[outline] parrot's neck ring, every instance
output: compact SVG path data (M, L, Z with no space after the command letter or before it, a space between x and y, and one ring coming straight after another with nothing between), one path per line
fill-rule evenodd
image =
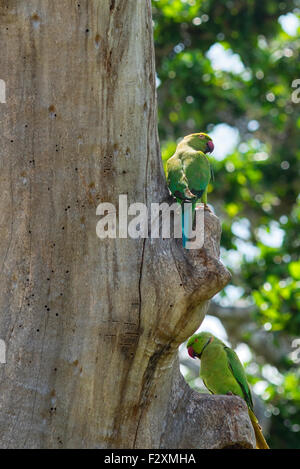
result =
M198 357L200 360L205 349L214 339L215 338L211 337L209 339L204 346L201 352L198 356Z

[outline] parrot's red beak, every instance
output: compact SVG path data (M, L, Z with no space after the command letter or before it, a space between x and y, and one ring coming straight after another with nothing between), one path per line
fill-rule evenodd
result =
M207 142L207 152L211 153L211 151L212 153L214 149L214 145L212 141L211 140Z
M191 346L189 347L188 348L188 353L191 358L195 358L195 353L192 346Z

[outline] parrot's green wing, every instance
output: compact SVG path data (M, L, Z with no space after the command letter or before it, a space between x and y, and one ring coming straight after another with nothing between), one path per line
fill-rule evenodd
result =
M176 154L168 160L167 165L167 182L170 190L175 197L180 200L184 200L195 199L195 196L190 192L187 179L185 174L183 165L181 160Z
M185 151L183 157L183 164L184 170L188 183L189 188L192 193L196 195L199 200L206 190L211 178L211 168L210 163L206 155L202 152L191 152Z
M204 379L202 377L202 380L204 384L207 389L211 394L216 394L211 390L210 390L206 383Z
M230 348L225 346L224 348L226 352L228 359L229 367L234 377L239 384L243 393L245 399L250 409L253 411L253 403L250 389L247 380L245 372L243 367L236 353Z

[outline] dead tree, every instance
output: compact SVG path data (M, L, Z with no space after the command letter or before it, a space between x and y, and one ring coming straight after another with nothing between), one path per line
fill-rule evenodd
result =
M1 79L6 83L6 103L1 103L1 238L0 335L7 345L7 364L1 365L0 420L1 448L189 448L252 447L254 438L245 405L239 398L229 397L200 396L189 388L179 374L177 347L194 332L203 319L210 299L227 284L230 275L219 260L220 224L215 215L205 215L205 247L197 251L184 251L179 241L172 239L99 239L96 235L96 208L100 202L109 202L117 206L119 194L128 194L128 202L160 202L169 198L162 167L157 133L155 71L150 0L62 0L58 2L51 0L0 0Z

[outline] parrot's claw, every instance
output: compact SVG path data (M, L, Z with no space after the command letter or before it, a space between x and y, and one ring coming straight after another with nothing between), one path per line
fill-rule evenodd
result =
M226 395L231 396L233 396L233 393L231 392L227 392Z
M212 213L212 211L207 204L204 203L204 210L209 212Z

